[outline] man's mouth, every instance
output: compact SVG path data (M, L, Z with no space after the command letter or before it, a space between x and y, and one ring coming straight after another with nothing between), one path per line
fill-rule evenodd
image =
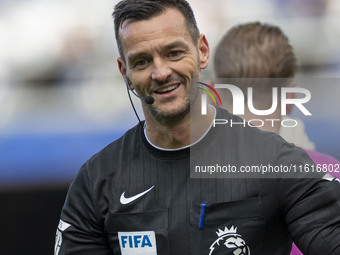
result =
M177 88L180 84L179 82L178 84L176 84L162 88L155 91L155 93L161 94L170 92L171 91Z

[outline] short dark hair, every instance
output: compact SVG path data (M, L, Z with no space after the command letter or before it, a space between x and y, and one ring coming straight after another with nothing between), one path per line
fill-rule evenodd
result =
M169 8L173 8L181 12L185 19L187 24L188 29L191 35L193 42L196 42L198 39L200 34L193 11L188 2L184 0L122 0L115 6L114 11L112 15L114 19L114 24L115 34L118 50L124 62L125 60L121 43L119 36L119 29L123 22L129 19L134 21L147 20L162 14L165 10Z
M267 24L262 24L259 22L254 22L236 26L231 29L222 39L216 48L214 60L214 71L217 78L291 78L295 76L296 70L296 59L292 47L284 34L279 27Z

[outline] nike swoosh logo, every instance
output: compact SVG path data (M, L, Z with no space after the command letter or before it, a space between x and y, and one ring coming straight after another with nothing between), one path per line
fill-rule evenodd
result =
M146 190L143 192L131 197L127 198L125 196L125 192L123 192L120 198L120 203L123 204L128 204L134 201L147 193L155 187L153 185L152 187L147 190Z

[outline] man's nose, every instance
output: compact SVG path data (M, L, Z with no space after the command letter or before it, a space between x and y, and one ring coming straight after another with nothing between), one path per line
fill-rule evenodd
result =
M154 59L154 63L153 61L154 67L151 76L152 79L155 80L162 82L164 82L172 73L172 71L168 64L164 60L160 59Z

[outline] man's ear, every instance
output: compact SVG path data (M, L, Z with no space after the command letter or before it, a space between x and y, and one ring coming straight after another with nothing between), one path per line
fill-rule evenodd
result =
M288 115L292 112L293 106L293 104L287 104L286 107L286 114ZM287 99L295 99L296 97L296 93L292 92L290 92L286 94ZM289 87L298 87L296 86L298 85L294 84Z
M118 68L120 72L123 77L124 78L125 78L126 72L126 66L122 58L120 57L118 57L117 60Z
M127 79L129 83L129 80L127 78L126 66L122 58L120 57L118 57L117 60L118 68L125 82L126 78ZM131 84L129 84L131 88L132 90L133 88Z
M206 35L201 34L198 40L199 59L200 63L200 67L201 69L205 69L208 65L209 59L209 45L207 40L205 36Z

